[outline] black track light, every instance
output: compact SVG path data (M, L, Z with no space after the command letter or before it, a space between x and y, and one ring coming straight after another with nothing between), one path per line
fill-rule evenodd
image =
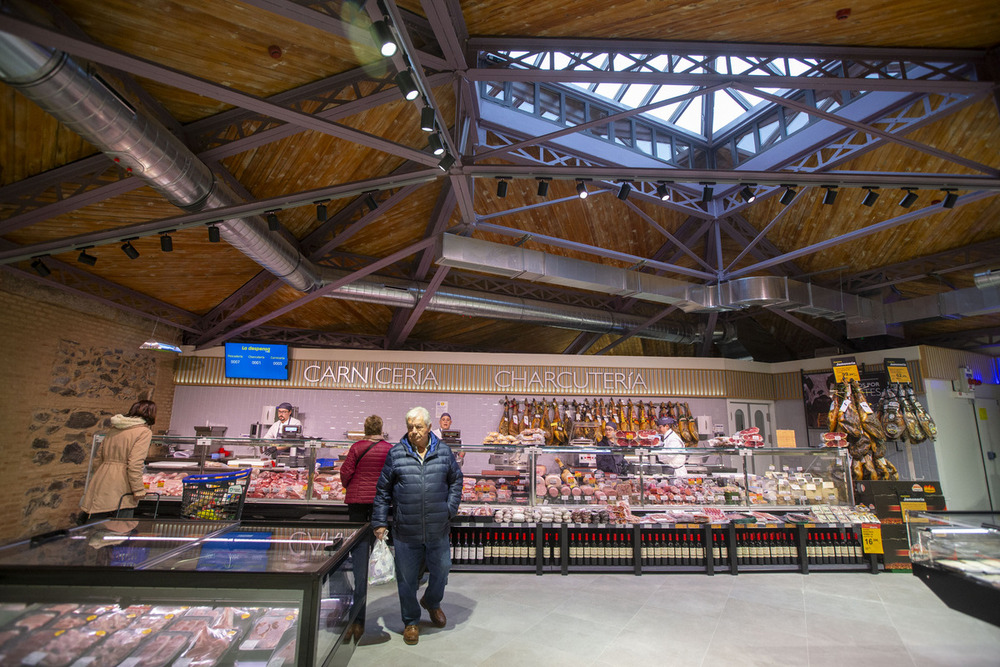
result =
M121 249L129 258L133 260L138 258L140 254L132 245L130 241L127 241L122 244Z
M907 193L899 203L899 207L908 208L912 206L918 199L918 195L911 189L905 188L906 193Z
M618 192L617 197L623 201L627 200L628 196L632 189L632 187L629 181L623 181Z
M503 198L506 196L508 188L508 182L506 177L497 177L498 180L496 193L498 198Z
M791 186L785 186L786 188L779 201L783 205L789 205L793 200L797 193Z
M578 180L576 188L577 192L580 199L585 199L588 197L589 193L583 180Z
M31 263L31 267L42 277L48 277L51 273L50 269L47 267L41 258L37 258Z
M959 196L954 192L946 189L944 191L946 194L942 204L942 207L946 209L952 209L956 204L958 200Z
M402 70L395 76L395 81L405 99L411 101L415 99L420 95L410 70Z
M421 121L420 125L422 130L426 132L433 132L435 128L435 113L432 107L425 105L421 111Z
M168 233L164 233L160 235L160 244L162 252L173 252L173 247L172 238Z
M318 222L326 222L328 214L326 204L323 202L318 202L316 209L316 217Z
M537 196L543 197L548 195L549 183L550 179L542 177L536 177L538 183L537 192Z
M708 184L703 184L702 203L707 203L711 201L713 196L713 188Z
M454 157L447 153L445 153L444 157L439 161L438 166L441 170L447 172L453 165L456 161Z
M428 145L432 153L436 156L444 155L445 151L445 148L438 133L435 133L429 136Z
M213 243L217 243L221 240L220 232L219 228L214 224L208 226L208 234L209 242Z
M657 190L656 188L657 195L661 201L668 201L670 198L670 193L665 183L660 182L657 186Z
M77 261L83 264L90 266L95 266L98 258L95 256L87 253L87 249L85 248L80 251Z
M365 203L368 208L369 208L370 212L374 212L378 207L378 203L371 192L366 194Z
M740 195L743 200L747 203L752 203L756 198L749 186L744 186L740 191Z
M866 188L867 192L861 204L868 207L872 207L879 197L879 193L875 192L875 188Z
M391 29L386 21L382 20L372 23L371 30L373 40L382 55L386 57L392 57L397 51L398 47L392 35Z
M266 215L266 219L269 231L274 232L278 231L280 228L280 223L277 217L275 212L268 212Z
M831 205L835 202L837 194L837 190L835 186L825 186L826 190L823 199L823 204L827 205Z

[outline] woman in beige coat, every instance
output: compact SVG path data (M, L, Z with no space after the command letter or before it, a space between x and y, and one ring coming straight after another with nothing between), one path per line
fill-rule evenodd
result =
M93 460L93 474L81 504L82 510L88 514L88 522L112 517L117 513L119 517L132 517L134 508L146 492L142 479L143 467L153 433L149 427L155 423L156 405L153 401L141 400L133 404L126 415L116 414L111 419L112 429L100 444Z

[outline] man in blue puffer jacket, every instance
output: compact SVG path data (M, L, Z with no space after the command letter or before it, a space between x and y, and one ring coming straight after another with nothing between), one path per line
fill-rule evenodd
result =
M430 413L424 407L415 407L405 414L407 434L389 451L377 485L371 523L378 539L385 539L389 506L393 504L395 558L398 592L404 626L403 641L410 645L418 643L421 606L428 610L433 626L445 627L446 618L441 606L450 566L450 521L457 513L461 497L463 476L451 450L431 432ZM429 575L427 590L419 602L416 598L421 569L425 565Z

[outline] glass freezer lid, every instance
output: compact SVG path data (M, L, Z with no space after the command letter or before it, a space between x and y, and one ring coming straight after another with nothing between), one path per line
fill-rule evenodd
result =
M226 522L198 523L188 521L153 519L109 519L63 532L34 538L0 548L0 567L39 566L106 567L136 568L169 552L234 525Z
M337 556L343 544L356 532L356 528L341 526L317 526L313 527L270 525L242 525L209 537L178 551L167 557L141 568L153 571L170 570L193 571L286 572L307 573L318 572Z

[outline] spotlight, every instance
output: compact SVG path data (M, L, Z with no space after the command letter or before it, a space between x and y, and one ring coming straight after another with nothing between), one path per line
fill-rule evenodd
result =
M172 238L169 234L165 233L160 235L160 244L162 252L172 252L173 250Z
M209 242L214 243L218 243L220 240L220 231L218 227L214 224L208 226L208 234Z
M128 240L122 244L121 249L129 258L133 260L138 258L140 254Z
M589 193L587 190L585 182L582 180L578 180L576 188L579 198L584 199L588 197Z
M327 218L327 208L324 202L317 202L316 217L318 222L326 222Z
M433 108L425 105L421 112L421 121L420 126L423 131L428 132L433 132L435 127L435 114Z
M428 144L432 152L435 156L439 156L445 154L445 148L438 133L435 133L429 136Z
M632 189L631 185L629 181L623 181L618 192L617 197L623 201L627 200L628 196Z
M80 250L81 251L76 261L89 266L95 266L98 258L95 256L87 253L86 248Z
M946 193L942 205L943 208L948 209L952 209L956 205L959 196L955 192L947 190L947 189L943 191Z
M782 205L786 205L790 204L796 195L796 191L790 186L786 186L785 185L786 189L779 200Z
M834 204L837 195L837 191L835 186L826 186L826 191L823 198L823 204L828 205Z
M48 277L51 273L50 269L47 267L41 258L36 258L31 264L32 268L42 277Z
M550 179L542 177L535 177L538 182L537 195L541 197L547 196L548 191L549 187L549 181Z
M439 161L438 166L441 170L447 172L452 166L456 161L454 157L447 153L445 153L444 157Z
M670 193L665 183L660 182L657 186L657 195L661 201L668 201L670 198Z
M374 212L378 208L378 204L376 200L371 192L369 192L366 197L365 202L371 212Z
M280 230L280 223L277 217L275 212L269 212L266 214L266 218L269 231L274 232Z
M381 54L386 57L392 57L397 51L397 46L387 22L383 20L372 23L371 30L373 39Z
M909 208L915 203L918 198L918 196L913 190L908 188L904 188L907 194L904 197L899 203L899 207L900 206L904 208Z
M418 97L419 93L412 75L409 70L403 70L398 72L395 78L396 83L406 100L412 101Z
M744 186L740 191L740 195L743 200L747 203L751 203L755 200L755 196L748 186Z
M867 192L861 204L868 207L872 207L879 197L879 193L875 192L873 188L866 188Z
M497 177L498 180L496 193L498 198L503 198L506 196L508 188L508 182L505 177Z
M710 202L713 196L713 188L708 184L704 184L703 192L701 202L706 203Z

